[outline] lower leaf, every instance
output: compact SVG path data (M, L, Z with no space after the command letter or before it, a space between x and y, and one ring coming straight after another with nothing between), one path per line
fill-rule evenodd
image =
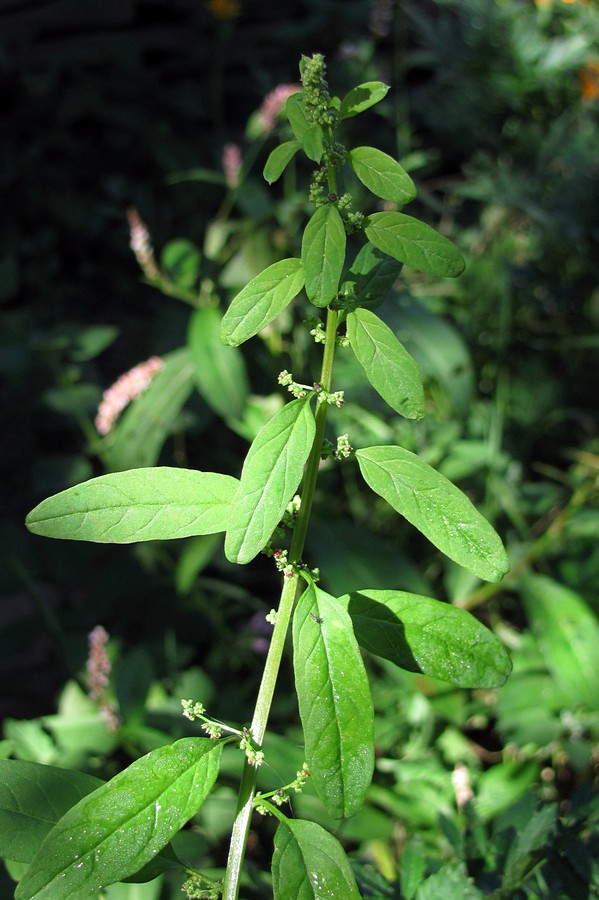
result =
M360 900L360 895L348 859L336 838L316 823L300 820L288 820L279 824L274 840L275 848L272 865L274 900Z

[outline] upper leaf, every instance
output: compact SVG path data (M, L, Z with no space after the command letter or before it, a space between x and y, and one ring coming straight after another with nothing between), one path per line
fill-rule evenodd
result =
M497 687L504 683L511 670L511 663L508 653L498 638L467 611L429 597L400 591L365 589L340 597L339 601L347 606L359 644L370 652L382 657L409 671L422 673L464 688L488 688Z
M272 150L268 158L264 167L263 174L264 178L270 185L277 181L293 157L300 148L302 144L298 141L294 140L285 142Z
M172 539L224 531L228 524L230 506L238 481L231 476L170 467L157 467L131 470L97 477L61 492L43 501L27 515L26 526L34 533L54 538L109 543L127 543L140 541Z
M315 430L314 418L309 397L292 401L284 406L259 432L250 447L244 463L238 490L234 498L225 541L225 554L230 561L242 564L248 563L264 548L282 517L288 503L297 489L303 474L303 468L311 449Z
M305 132L302 139L302 146L304 151L309 159L318 164L320 163L324 149L324 136L322 126L315 124L309 127Z
M339 282L345 259L346 235L342 219L336 207L331 202L317 208L306 226L302 241L302 260L304 269L306 293L313 304L318 307L326 307L337 294Z
M378 197L400 205L410 202L416 195L416 189L412 180L399 163L390 156L380 150L366 146L354 148L349 153L350 163L358 179L371 191Z
M358 309L347 315L347 331L353 352L364 369L369 381L382 398L397 412L408 418L421 418L425 413L423 388L417 365L389 327L371 311L367 309Z
M289 121L297 141L302 142L306 131L312 126L306 115L303 104L303 92L300 91L288 97L285 106L285 113Z
M215 307L204 307L194 311L190 320L188 332L188 342L195 367L195 376L200 392L208 404L214 411L225 419L239 419L242 415L249 389L246 367L241 352L234 347L224 347L220 339L222 317L220 311Z
M374 764L373 705L367 676L349 615L339 601L311 584L299 600L293 620L294 671L300 713L305 739L305 752L315 789L332 817L350 816L360 808L371 781Z
M207 738L184 738L171 745L161 747L136 761L110 781L82 799L63 816L43 842L15 893L15 900L60 900L97 896L104 887L134 874L153 858L198 809L207 797L218 774L222 744Z
M356 256L341 287L341 292L347 294L357 306L376 309L382 302L389 291L393 286L403 268L403 264L395 260L374 247L370 242L366 242Z
M344 900L360 900L360 896L351 867L342 847L336 838L317 823L298 819L289 819L278 825L274 841L274 851L272 865L274 900Z
M463 258L454 244L423 222L402 213L389 211L372 214L367 218L365 232L367 237L375 246L395 259L425 273L442 276L459 276L466 266Z
M279 315L300 291L304 285L304 274L301 260L297 258L289 258L272 264L249 282L233 299L223 318L221 326L221 338L224 343L234 346L241 344L259 332Z
M346 119L355 116L376 104L385 97L389 90L389 86L385 85L383 82L367 82L353 88L342 99L339 112L340 119Z
M397 446L380 446L358 450L356 454L362 474L369 486L409 521L446 555L481 578L490 581L499 581L509 568L507 556L498 534L461 491L447 479L413 453Z

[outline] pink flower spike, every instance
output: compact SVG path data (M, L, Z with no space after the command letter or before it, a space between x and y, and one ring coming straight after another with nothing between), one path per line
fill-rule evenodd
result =
M227 143L224 148L223 152L222 163L227 185L231 189L236 188L239 184L239 179L242 166L242 160L240 148L236 143Z
M160 278L160 272L155 259L150 236L147 228L135 208L131 208L127 210L127 215L130 231L130 246L134 253L137 261L145 276L149 279Z
M104 392L95 421L96 428L99 434L103 436L109 433L124 408L147 388L157 372L163 368L164 364L163 360L157 356L153 356L145 362L139 364L119 377L115 383Z
M275 126L277 118L282 111L289 96L301 91L301 85L297 84L281 84L268 94L265 97L260 107L258 115L265 133L272 131Z

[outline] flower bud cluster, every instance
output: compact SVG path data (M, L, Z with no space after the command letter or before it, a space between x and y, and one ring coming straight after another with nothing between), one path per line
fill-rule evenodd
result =
M331 100L325 76L326 68L322 54L314 54L311 58L302 56L301 75L303 90L303 100L304 110L310 123L328 127L332 126L338 117L335 109L331 107Z

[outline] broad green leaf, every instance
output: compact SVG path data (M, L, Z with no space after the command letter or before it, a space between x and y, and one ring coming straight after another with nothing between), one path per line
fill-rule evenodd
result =
M233 346L239 345L258 333L279 315L282 311L300 291L304 285L304 274L301 260L297 258L289 258L273 264L250 281L233 299L223 318L221 328L221 338L224 343Z
M324 145L324 139L322 127L317 124L310 126L303 135L302 144L304 151L309 159L319 164L323 155Z
M385 97L390 87L383 83L374 81L376 82L367 82L353 88L342 99L339 113L342 120L355 116L376 104Z
M521 582L521 593L532 630L553 679L574 706L583 705L599 710L599 621L596 615L579 594L546 576L528 574Z
M509 563L501 541L494 529L460 490L443 476L413 453L397 446L381 446L362 449L356 452L362 474L369 486L418 529L443 553L482 579L498 582L508 570Z
M416 195L416 189L412 180L399 163L386 153L372 147L362 146L349 151L350 164L358 179L371 191L378 197L400 205L410 202Z
M310 128L311 124L306 115L303 104L303 92L300 91L290 96L287 100L285 106L285 115L287 116L296 139L301 143L306 132Z
M305 741L305 754L315 789L330 815L336 818L351 816L360 808L371 782L374 764L373 707L368 680L349 614L343 603L311 584L300 599L293 618L294 669L296 688Z
M358 306L374 309L380 305L389 291L393 286L404 265L393 259L376 248L368 241L360 250L353 262L341 287L341 292L349 296Z
M136 761L110 781L85 797L69 810L46 837L15 893L16 900L62 900L95 896L106 886L134 874L150 861L195 813L207 797L218 774L222 745L208 738L185 738L157 749Z
M367 237L376 247L395 259L422 272L435 275L456 277L461 274L465 267L464 260L455 245L426 224L410 216L397 212L382 212L373 214L367 218L365 232Z
M339 282L345 259L346 233L340 214L333 204L327 203L314 212L305 229L302 242L302 260L304 269L306 293L313 304L318 307L326 307L337 294Z
M162 446L173 429L183 407L194 389L195 368L187 347L163 356L164 367L157 373L143 393L130 404L108 437L108 445L102 454L104 462L109 470L118 471L153 465L157 462Z
M363 368L370 383L383 399L397 412L407 418L415 419L422 418L425 412L423 387L417 365L389 327L370 310L359 308L347 315L347 332L353 352Z
M341 845L335 837L315 822L298 819L291 819L279 823L274 840L274 852L272 862L274 900L360 900L360 896L350 864Z
M220 311L215 307L204 307L196 310L191 317L188 330L188 343L192 360L195 367L195 378L200 392L209 406L224 419L239 420L242 416L249 390L246 368L241 352L235 347L224 346L220 339L222 317Z
M248 563L265 547L301 480L305 463L311 450L315 429L314 418L308 398L291 401L260 430L250 447L244 463L238 490L233 501L225 542L225 554L230 561L242 564Z
M347 608L352 620L356 639L363 648L409 671L418 672L463 688L490 688L503 685L511 670L511 661L506 649L496 636L467 611L429 597L400 591L364 589L338 598Z
M283 143L271 151L264 167L263 174L264 179L271 185L278 180L293 157L302 146L300 142L296 140L292 140Z
M30 863L46 835L63 814L85 796L102 785L102 780L87 774L20 760L0 759L0 856L24 863Z
M172 539L224 531L228 525L231 502L238 484L238 480L228 475L168 467L157 467L110 474L96 477L44 500L27 516L26 525L33 533L55 538L108 543L127 543L140 541Z

